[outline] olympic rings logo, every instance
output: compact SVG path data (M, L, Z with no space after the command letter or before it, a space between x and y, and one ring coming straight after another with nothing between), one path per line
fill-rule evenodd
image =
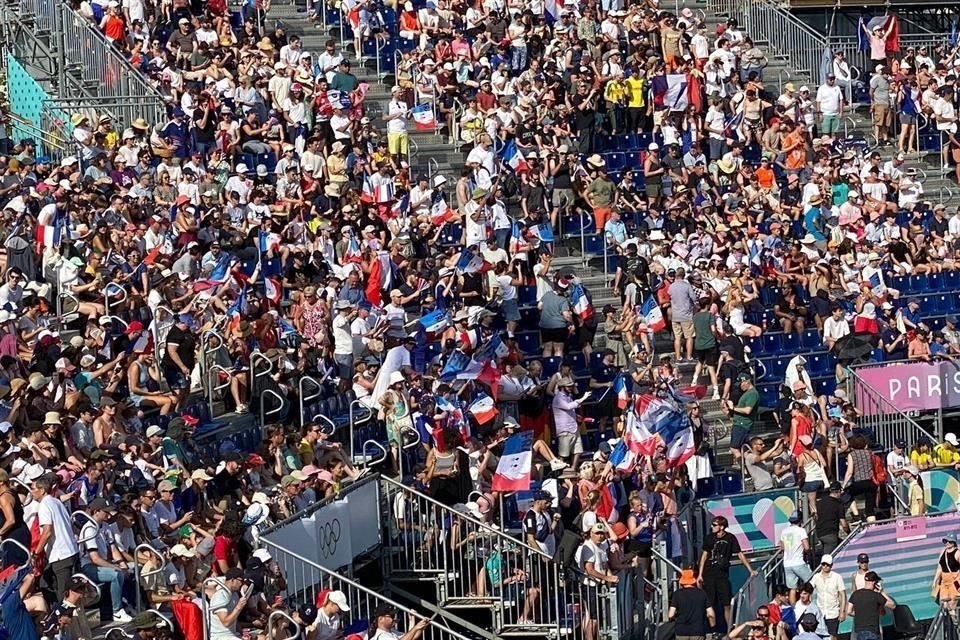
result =
M318 548L322 557L326 559L335 556L337 549L337 545L341 536L341 525L339 519L337 518L319 525L317 530Z

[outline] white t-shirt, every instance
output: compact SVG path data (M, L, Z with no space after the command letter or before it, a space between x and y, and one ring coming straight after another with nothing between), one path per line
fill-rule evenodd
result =
M397 100L391 100L388 104L387 116L392 116L400 114L403 116L391 119L387 123L387 129L388 133L404 133L406 130L406 116L409 110L408 106L405 102Z
M709 138L713 139L722 140L726 137L723 134L725 118L723 112L718 109L709 108L705 118L705 126L709 129L716 129L722 132L720 134L713 131L709 131Z
M229 627L224 626L217 614L222 611L229 613L235 608L239 597L237 594L227 589L219 588L210 599L209 608L210 616L208 628L211 640L234 640L236 637L236 621Z
M901 471L908 463L908 459L903 454L899 454L894 451L890 451L887 455L886 462L888 470L891 473Z
M783 563L785 567L794 567L806 564L803 557L803 540L809 539L805 529L797 525L791 524L784 529L781 534L779 540L783 547Z
M825 84L820 86L817 91L816 100L819 104L821 113L826 116L833 116L838 115L840 110L842 97L842 90L838 85L830 86Z
M53 526L53 536L47 546L47 559L51 563L66 559L79 553L79 547L71 526L70 517L62 501L47 494L40 502L38 513L39 522L40 526Z

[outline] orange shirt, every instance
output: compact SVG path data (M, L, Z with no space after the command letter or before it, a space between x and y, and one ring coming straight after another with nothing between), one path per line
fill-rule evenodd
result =
M773 170L769 168L765 169L759 167L755 172L759 184L761 188L769 190L772 189L775 181L775 175Z
M785 163L787 168L793 170L801 169L805 165L806 159L806 152L801 132L798 129L785 136L783 143L784 148L793 148L787 154Z

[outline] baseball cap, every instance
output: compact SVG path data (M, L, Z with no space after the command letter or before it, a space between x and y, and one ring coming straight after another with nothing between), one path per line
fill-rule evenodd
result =
M88 512L93 513L99 511L105 511L112 512L116 510L115 506L102 498L97 498L90 502L88 506Z
M821 558L820 564L824 565L828 565L832 566L834 562L833 558L831 554L823 554Z
M881 580L880 576L874 571L868 571L864 576L864 580L872 582L880 582Z
M341 611L350 611L350 609L346 596L343 591L337 590L328 593L327 601L337 605Z
M857 557L857 562L860 563L864 563L869 562L869 555L865 553L860 553Z

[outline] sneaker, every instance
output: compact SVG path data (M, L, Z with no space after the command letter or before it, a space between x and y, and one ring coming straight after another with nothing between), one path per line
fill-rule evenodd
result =
M552 471L561 471L565 469L570 465L559 458L555 458L550 461L550 466Z
M236 407L235 413L239 414L243 414L248 412L248 406L245 404L241 404Z
M714 392L712 396L712 400L720 400L720 396L718 387L715 387L715 388Z
M127 623L132 622L133 618L125 611L121 609L113 613L113 620L114 622L126 624Z

